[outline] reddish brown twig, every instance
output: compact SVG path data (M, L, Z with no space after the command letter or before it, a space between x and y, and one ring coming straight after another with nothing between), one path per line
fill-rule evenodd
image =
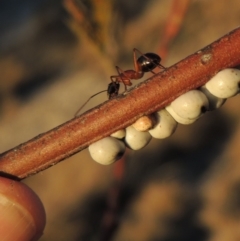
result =
M127 127L137 119L143 115L152 113L164 107L180 95L189 90L198 88L204 84L215 74L222 69L235 66L240 65L240 27L210 45L176 64L165 71L155 75L125 94L106 102L58 127L4 153L0 157L0 170L2 174L8 174L16 177L20 179L27 177L56 164L79 151L84 149L90 144L100 139L109 135L119 129Z

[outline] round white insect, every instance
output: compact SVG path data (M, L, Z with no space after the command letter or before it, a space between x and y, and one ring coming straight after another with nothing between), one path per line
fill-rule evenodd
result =
M205 85L209 92L217 97L222 98L227 98L235 96L240 90L240 70L236 69L234 69L228 68L230 69L225 69L219 72L212 78Z
M177 127L177 123L174 119L169 113L169 112L164 109L162 110L161 110L156 113L156 118L157 122L153 129L149 130L149 134L150 133L152 137L159 139L167 138L173 134Z
M177 115L174 111L170 105L166 107L166 111L168 111L170 115L174 118L175 121L179 123L184 125L188 125L193 123L198 119L191 119L183 118Z
M113 137L106 137L90 145L88 149L93 160L101 164L106 165L112 164L114 162L120 159L123 155L125 151L125 144L121 141Z
M155 120L154 121L153 116L149 115L147 116L143 116L141 117L134 123L131 125L138 131L147 131L153 127Z
M209 109L207 110L211 111L219 108L226 102L226 99L217 97L209 92L207 88L205 87L207 86L202 86L200 89L206 96L209 102Z
M134 127L130 126L126 128L126 132L125 141L126 145L131 149L136 150L138 150L146 146L150 141L152 137L151 136L149 133L150 132L143 132L137 131Z
M180 96L176 99L168 106L167 105L166 109L172 116L176 121L182 124L190 124L197 120L209 107L209 103L207 98L201 91L197 90L192 90Z
M123 139L125 137L126 133L125 129L120 129L122 130L119 130L115 132L110 135L111 136L118 139Z

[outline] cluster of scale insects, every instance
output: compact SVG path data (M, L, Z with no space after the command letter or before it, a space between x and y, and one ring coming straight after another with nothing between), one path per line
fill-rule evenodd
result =
M95 161L104 165L110 164L121 158L125 151L126 146L131 149L138 150L144 147L150 142L151 138L163 139L172 135L177 127L178 123L186 125L193 123L207 111L211 111L217 109L225 103L226 99L234 96L239 93L240 87L240 70L228 68L223 70L218 73L203 86L197 90L192 90L180 96L162 110L147 116L144 116L139 119L132 125L124 129L117 131L110 136L102 139L90 145L89 150L91 156ZM77 116L85 104L93 97L102 92L107 92L109 100L119 94L120 82L124 84L125 90L127 90L127 86L132 86L131 80L139 79L143 77L144 73L149 72L156 73L152 71L157 67L164 71L166 69L160 64L161 60L160 56L154 53L148 53L142 54L138 49L133 49L134 70L122 70L118 67L116 67L118 74L110 77L111 81L107 90L102 91L90 97L77 112L74 116ZM141 55L138 59L136 56L137 52Z

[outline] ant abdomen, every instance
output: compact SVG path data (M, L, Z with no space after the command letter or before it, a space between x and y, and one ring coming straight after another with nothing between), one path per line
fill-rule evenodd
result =
M152 53L147 53L143 55L142 55L137 59L137 63L141 66L141 70L144 72L148 72L151 71L158 66L162 66L160 64L161 60L160 56L156 55L158 54Z

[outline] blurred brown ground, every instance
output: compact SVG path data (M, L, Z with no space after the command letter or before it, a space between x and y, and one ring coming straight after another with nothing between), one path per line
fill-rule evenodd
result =
M115 73L114 65L119 65L123 69L132 67L132 50L135 46L143 52L156 52L161 44L163 30L173 1L104 1L101 12L101 1L77 1L85 12L91 26L94 26L91 38L84 30L78 30L77 24L73 21L65 10L61 1L54 0L44 1L9 1L3 0L0 4L0 52L0 151L2 152L15 146L72 118L79 106L91 95L106 88L109 81L109 76ZM240 240L240 147L240 126L239 95L228 100L223 107L216 111L208 113L195 123L189 126L179 125L175 135L165 140L152 140L149 146L140 151L127 151L127 164L119 199L119 214L117 218L118 223L111 240L118 241L151 241L162 240L175 241L202 240L235 241ZM47 226L41 241L90 240L100 240L102 232L101 221L106 209L106 197L110 188L114 185L113 166L101 166L92 161L86 149L80 153L57 165L24 181L39 195L44 204L47 214ZM217 39L240 25L240 4L238 0L221 1L191 0L178 34L168 46L168 54L163 60L164 66L169 66ZM104 93L92 100L85 109L90 108L106 100ZM98 6L100 13L97 19L99 25L92 23L92 6ZM103 28L98 34L99 26Z

